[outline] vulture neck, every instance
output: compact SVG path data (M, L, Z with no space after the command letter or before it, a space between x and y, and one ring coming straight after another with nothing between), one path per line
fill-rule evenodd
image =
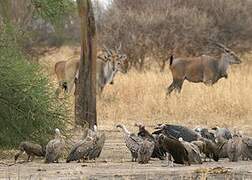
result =
M124 134L126 135L130 135L130 133L123 124L122 126L121 124L121 127L123 131Z

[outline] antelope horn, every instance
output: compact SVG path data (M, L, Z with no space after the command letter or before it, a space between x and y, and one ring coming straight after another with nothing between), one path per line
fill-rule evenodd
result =
M109 55L113 55L112 54L111 50L110 50L104 45L103 44L103 48Z
M216 45L221 48L222 48L226 51L230 51L231 50L227 48L227 47L220 43L216 42Z
M120 41L118 48L116 48L118 52L119 51L121 50L121 43Z
M221 49L222 49L227 52L228 52L231 50L224 45L220 43L213 40L210 40L211 42L215 44L215 45Z

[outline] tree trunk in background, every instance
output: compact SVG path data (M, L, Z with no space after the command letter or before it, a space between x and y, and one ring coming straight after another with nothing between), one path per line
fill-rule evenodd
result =
M88 127L93 129L93 126L97 123L96 106L96 36L95 21L92 7L91 0L77 0L78 9L80 18L81 28L81 51L80 64L79 77L76 83L75 100L75 121L77 125L85 126L88 125Z
M12 16L11 11L11 1L9 0L0 0L0 15L3 19L3 21L4 23L9 25L9 24L11 21Z

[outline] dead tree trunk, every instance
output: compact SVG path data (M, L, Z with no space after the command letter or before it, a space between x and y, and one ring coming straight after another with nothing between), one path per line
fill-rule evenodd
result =
M77 0L77 2L81 26L81 52L79 74L78 79L76 83L75 100L75 119L76 125L84 126L88 125L88 127L93 129L93 126L97 123L96 106L96 34L95 21L92 7L91 0Z

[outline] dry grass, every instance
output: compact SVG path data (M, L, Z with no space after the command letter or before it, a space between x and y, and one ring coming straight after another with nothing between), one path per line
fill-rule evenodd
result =
M162 122L183 124L194 127L199 125L209 127L217 125L220 126L225 126L233 128L237 128L247 134L252 135L252 95L251 91L252 87L252 66L248 64L248 59L252 56L244 56L244 64L231 66L228 79L222 79L212 87L208 87L202 84L191 83L185 82L183 86L181 94L173 94L166 98L165 94L166 88L171 83L171 74L168 67L163 74L152 70L143 73L139 73L133 70L129 71L129 73L125 75L118 73L113 85L108 85L105 89L101 99L98 100L97 109L98 107L98 123L105 129L113 129L117 123L121 122L132 126L137 120L150 126ZM48 67L53 68L54 63L59 60L55 57L63 57L62 53L66 59L74 54L66 46L51 55L43 58L43 62L47 62ZM49 70L51 75L53 71ZM50 61L47 60L49 56Z

